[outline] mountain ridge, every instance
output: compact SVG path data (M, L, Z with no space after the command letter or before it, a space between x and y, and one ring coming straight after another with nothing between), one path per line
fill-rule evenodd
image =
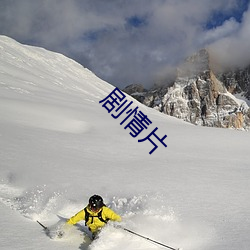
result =
M250 126L250 110L247 103L250 96L250 66L245 69L237 69L229 71L219 72L214 69L209 51L207 49L203 49L188 58L176 69L176 77L171 85L154 86L153 89L140 91L142 87L133 85L125 87L124 91L132 96L144 104L168 115L176 117L188 122L198 125L213 127L244 129L248 130ZM247 99L242 101L242 98Z

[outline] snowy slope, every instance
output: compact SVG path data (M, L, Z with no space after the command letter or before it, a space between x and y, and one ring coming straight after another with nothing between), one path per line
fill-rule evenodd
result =
M123 216L122 225L136 232L173 247L181 247L186 250L238 249L247 250L250 246L249 233L250 203L249 199L250 189L249 148L250 136L249 132L198 127L183 122L148 108L133 100L132 108L138 106L141 111L148 116L153 123L136 138L130 137L129 130L120 125L123 118L114 119L100 103L114 88L77 63L61 55L39 48L22 45L7 37L0 36L0 198L1 224L0 249L81 249L102 250L106 249L137 250L163 249L161 247L121 230L108 226L103 230L98 240L91 244L78 227L73 227L63 239L52 240L44 234L41 227L36 223L37 219L52 227L59 219L57 215L68 218L85 206L90 195L96 193L102 195L107 205ZM157 134L161 137L166 134L167 149L158 142L159 146L150 156L149 152L153 147L149 140L138 144L138 140L143 138L157 126ZM127 100L132 100L128 95Z

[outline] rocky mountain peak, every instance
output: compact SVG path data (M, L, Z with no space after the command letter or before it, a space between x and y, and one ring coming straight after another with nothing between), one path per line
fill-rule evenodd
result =
M136 91L136 96L134 91L129 93L141 102L148 106L156 109L168 115L174 116L197 125L228 128L247 129L250 127L250 111L249 107L245 101L237 98L232 94L236 93L248 93L244 88L249 86L250 74L244 70L239 72L229 72L221 74L215 74L212 68L210 57L208 50L203 49L189 57L178 67L176 79L171 86L163 86L152 89L148 91Z
M209 54L207 50L206 49L202 49L193 55L189 57L178 67L177 72L177 77L193 77L197 75L207 74L205 73L210 70L210 65Z

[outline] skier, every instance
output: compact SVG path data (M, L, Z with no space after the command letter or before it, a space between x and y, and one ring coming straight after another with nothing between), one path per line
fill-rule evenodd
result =
M92 238L94 239L97 235L101 228L105 226L106 223L110 220L119 222L121 221L121 217L112 210L110 208L106 207L101 196L97 195L94 195L89 198L89 203L86 207L70 218L67 222L67 224L71 225L75 224L81 220L85 220L85 224L89 229L92 233Z

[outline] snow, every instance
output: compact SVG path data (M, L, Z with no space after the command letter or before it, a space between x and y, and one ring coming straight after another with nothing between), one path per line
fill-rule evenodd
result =
M250 105L250 100L249 100L245 97L244 96L242 93L240 94L234 94L235 98L237 98L238 102L240 99L240 103L244 105L245 102L249 107Z
M98 250L111 249L132 250L141 249L146 250L163 249L163 247L114 227L112 223L102 230L99 238L92 243L84 233L86 229L83 222L66 230L65 237L50 239L36 221L40 221L51 228L64 224L64 220L60 220L58 216L69 218L85 206L90 196L95 193L102 195L107 205L123 217L122 226L164 244L185 250L233 250L237 249L246 250L250 249L250 203L249 132L195 126L165 115L144 106L127 95L126 100L133 100L133 109L137 106L152 122L148 129L143 131L135 139L129 135L129 130L120 125L123 118L114 119L100 103L114 88L77 63L62 55L39 48L22 45L7 37L0 35L0 198L1 224L0 249L83 249ZM156 127L159 138L168 135L165 140L166 148L157 141L158 147L150 156L149 152L153 146L149 141L138 143L138 139L145 137Z

